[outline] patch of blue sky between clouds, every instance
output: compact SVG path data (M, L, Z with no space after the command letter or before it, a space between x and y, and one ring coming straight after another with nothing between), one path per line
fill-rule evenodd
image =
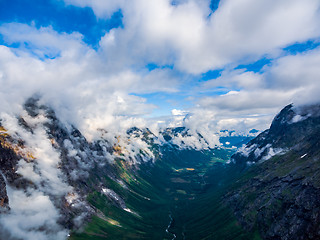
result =
M132 95L142 97L146 99L148 104L152 104L157 106L157 108L153 110L151 114L149 116L145 116L151 118L163 116L167 116L171 115L172 108L173 109L187 109L191 107L192 106L192 102L191 101L187 99L188 95L183 93L184 92L174 93L166 93L158 92L160 93L140 94L130 94Z
M195 90L196 86L192 86L188 84L187 86L181 88L179 92L171 93L156 92L156 93L141 94L131 93L131 95L138 96L146 99L148 104L151 104L157 106L150 115L146 116L148 118L152 118L171 115L171 111L174 109L180 109L187 110L193 107L195 103L199 98L206 97L211 96L209 97L223 95L229 92L231 90L222 86L211 89L202 90L196 89Z
M213 12L217 10L220 2L220 0L211 0L210 3L210 8ZM185 2L188 2L185 0L171 0L171 5L176 6Z
M320 39L316 39L318 40L311 40L304 42L300 43L296 43L289 46L283 49L286 52L293 55L307 51L312 50L320 46Z
M219 77L220 77L223 70L221 69L217 69L219 70L211 70L207 72L202 74L199 80L200 82L205 81L206 81L218 78Z
M220 0L211 0L210 4L210 8L212 11L208 16L207 18L209 19L213 13L217 10L219 6Z
M213 12L217 10L220 2L220 0L211 0L210 7Z
M273 60L265 57L264 57L260 59L259 60L252 63L247 64L243 64L236 67L235 69L246 69L246 71L257 72L261 72L261 71L265 66L270 64L272 61Z
M220 0L211 0L210 2L210 6L209 6L212 11L208 16L209 19L211 15L217 10L219 6ZM171 5L176 6L188 1L184 0L171 0Z
M312 50L320 46L320 39L316 39L318 40L309 40L305 42L293 44L284 48L283 49L283 54L286 55L294 55ZM252 63L239 65L234 69L246 69L246 71L249 71L257 73L257 72L261 72L265 66L272 64L273 59L265 57L262 58Z
M93 12L91 8L81 8L69 5L67 7L62 1L44 0L32 0L28 1L22 0L0 0L0 24L13 22L29 24L33 24L38 28L43 27L52 26L55 31L68 33L77 32L81 33L84 36L83 41L94 48L97 48L101 38L107 32L114 28L123 27L122 19L123 17L121 10L119 10L112 15L110 19L98 19ZM1 37L0 44L6 45L6 44Z
M167 65L161 66L154 63L149 63L144 67L146 68L150 71L157 69L166 69L164 68L170 69L174 69L174 65Z

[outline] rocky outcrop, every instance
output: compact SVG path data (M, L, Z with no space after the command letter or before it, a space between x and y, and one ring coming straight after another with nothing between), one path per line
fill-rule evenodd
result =
M9 201L6 188L7 188L7 182L14 185L18 188L24 188L28 183L26 180L22 179L20 175L16 173L16 166L18 161L21 157L17 152L19 148L19 143L21 146L22 142L16 142L7 134L5 129L0 125L0 213L9 209Z
M6 185L4 176L0 175L0 212L4 211L8 209L8 198L6 189Z

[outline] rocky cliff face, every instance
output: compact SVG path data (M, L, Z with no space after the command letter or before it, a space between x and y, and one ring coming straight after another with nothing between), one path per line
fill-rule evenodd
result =
M290 104L282 110L274 119L270 128L251 141L232 157L232 161L241 169L245 169L244 174L234 186L233 190L226 195L227 200L241 224L250 231L258 230L264 239L320 239L320 120L320 105L307 106L296 108Z
M14 139L8 134L6 129L0 126L0 182L0 212L7 212L9 209L9 203L7 191L7 185L8 183L16 186L16 188L24 188L29 182L24 179L16 172L17 166L19 159L24 157L28 158L27 153L22 152L23 145L23 141L18 141Z

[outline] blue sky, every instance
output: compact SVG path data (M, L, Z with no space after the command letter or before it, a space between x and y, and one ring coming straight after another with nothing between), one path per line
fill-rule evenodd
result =
M115 12L109 19L98 19L95 15L91 8L81 8L69 5L67 7L63 1L44 0L32 0L28 1L24 0L14 0L10 1L4 0L0 0L0 23L14 22L25 23L27 24L34 23L36 27L47 26L52 26L56 31L70 33L75 32L80 32L84 37L84 41L91 46L97 46L102 36L111 29L122 26L122 15L121 10Z
M319 19L319 2L315 0L292 0L288 6L288 1L284 0L274 3L264 0L258 3L252 0L227 0L217 1L199 0L159 0L154 2L121 0L117 1L57 0L0 0L0 44L22 61L30 62L30 57L41 66L42 72L26 72L26 64L14 66L23 73L20 77L10 73L10 68L6 65L1 66L3 81L14 82L16 78L23 82L30 91L49 95L45 86L52 85L61 95L56 106L75 105L79 112L81 100L75 100L85 96L90 104L103 102L103 106L108 105L112 116L170 117L172 109L178 109L193 115L201 115L216 116L216 124L234 122L233 128L239 123L262 128L279 109L288 103L317 101L314 91L318 87L316 70L312 67L307 71L303 64L317 65L320 32ZM63 80L65 85L80 89L77 93L55 86L54 82L46 83L45 77ZM120 108L114 107L109 102L114 100L124 105ZM297 76L307 76L308 80L300 82ZM308 93L309 97L302 101L300 96L304 93ZM32 74L39 74L38 80L32 80ZM106 111L107 107L97 107L97 111Z

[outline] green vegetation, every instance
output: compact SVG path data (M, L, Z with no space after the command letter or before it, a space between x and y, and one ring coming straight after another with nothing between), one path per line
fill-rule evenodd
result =
M157 159L153 165L143 164L139 166L140 170L132 170L120 159L115 165L117 173L125 183L126 188L106 176L104 182L108 188L112 189L125 200L126 208L133 212L126 211L118 206L102 193L95 191L88 196L88 202L102 213L94 217L82 233L73 233L70 239L74 240L89 239L160 239L173 239L173 232L177 239L260 239L257 232L248 233L243 230L223 201L222 196L226 193L225 189L236 176L233 169L224 164L234 151L230 149L219 149L202 151L188 150L179 150L167 147L163 149L161 159ZM165 231L170 224L169 232ZM171 216L173 220L170 225Z

